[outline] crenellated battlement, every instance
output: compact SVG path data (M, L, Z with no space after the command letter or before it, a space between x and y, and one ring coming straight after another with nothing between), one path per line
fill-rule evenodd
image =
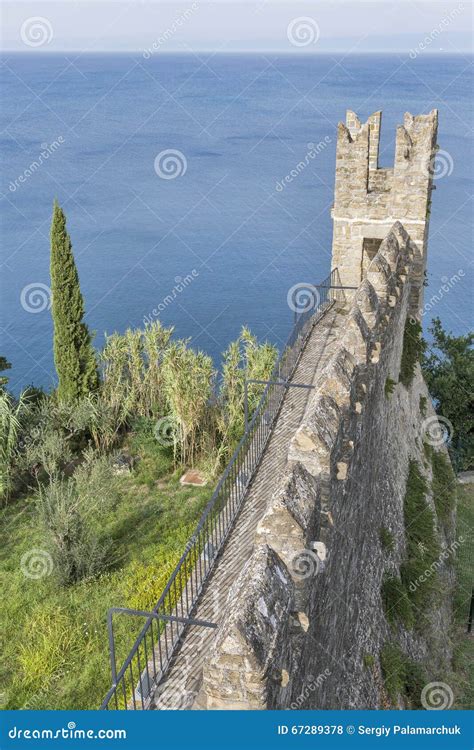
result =
M381 169L378 164L382 118L382 111L374 112L363 125L354 112L348 109L345 124L339 122L336 157L335 200L332 215L334 225L332 255L332 266L338 268L343 285L356 286L363 277L382 240L396 220L401 222L419 249L419 260L413 271L417 286L415 307L421 308L423 280L426 263L430 203L433 187L432 166L436 151L437 125L437 110L416 117L406 112L403 125L398 126L396 135L394 167Z
M392 340L394 324L398 322L401 314L405 318L410 311L411 273L416 263L418 250L401 224L397 221L380 245L352 299L340 313L343 318L341 325L341 334L336 343L333 356L319 375L315 385L315 392L309 403L305 416L290 444L289 459L300 462L314 476L330 472L332 454L344 409L350 407L357 413L361 413L363 408L362 388L353 390L353 379L356 369L361 368L373 379L372 369L379 363L383 348Z

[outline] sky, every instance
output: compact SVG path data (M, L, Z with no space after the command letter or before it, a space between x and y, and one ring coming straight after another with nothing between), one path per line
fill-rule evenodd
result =
M85 52L139 51L152 54L191 51L263 51L311 53L341 51L348 53L386 51L409 52L429 38L427 52L465 53L470 50L472 0L448 0L441 2L430 0L318 0L314 2L304 2L281 0L219 0L213 3L206 0L92 0L4 0L1 12L2 18L2 50L38 53L78 51Z

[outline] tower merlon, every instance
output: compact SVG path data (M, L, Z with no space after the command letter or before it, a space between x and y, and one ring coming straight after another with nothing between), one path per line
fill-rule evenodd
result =
M419 294L421 303L423 277L426 266L427 241L433 174L432 168L437 148L438 111L433 109L429 114L414 115L405 112L403 122L396 130L394 165L389 168L380 168L378 162L382 117L382 111L373 112L364 124L353 110L347 110L345 123L339 122L336 157L335 198L332 214L334 222L332 266L338 268L342 284L356 287L367 272L368 266L391 227L398 221L409 234L419 251L420 264L416 274L420 287Z

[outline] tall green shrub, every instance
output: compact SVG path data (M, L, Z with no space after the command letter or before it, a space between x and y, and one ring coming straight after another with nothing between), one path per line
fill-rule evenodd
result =
M83 320L84 305L79 283L79 278L73 255L71 241L66 229L66 217L59 205L55 201L51 230L51 253L50 266L52 301L52 313L54 328L54 360L59 381L58 388L58 395L61 400L72 401L96 389L98 385L98 375L96 361L89 331Z
M207 423L210 417L210 405L214 390L215 373L211 357L201 352L188 348L186 341L179 340L169 345L164 355L162 367L163 385L170 412L169 414L174 440L175 457L179 456L182 463L193 464L202 447L202 437L208 434Z
M61 585L70 585L84 578L95 576L107 567L110 541L100 538L99 531L100 527L99 520L103 499L100 493L92 495L92 490L84 484L84 476L81 481L60 479L40 488L37 501L39 517L50 548L56 577Z
M13 470L17 449L18 436L21 425L21 418L26 409L26 397L22 394L17 402L5 391L0 389L0 499L8 500L13 486Z
M144 330L136 329L129 329L123 334L115 333L107 337L105 345L100 355L103 382L101 392L106 406L116 413L118 422L123 423L129 416L156 417L163 413L165 402L161 365L174 328L164 328L158 320L147 325Z
M269 380L274 367L278 353L275 347L267 342L260 344L248 328L243 327L238 339L230 344L223 356L223 374L220 392L220 415L219 424L224 443L230 453L244 431L244 380ZM265 386L257 383L248 383L248 398L249 416L255 411Z

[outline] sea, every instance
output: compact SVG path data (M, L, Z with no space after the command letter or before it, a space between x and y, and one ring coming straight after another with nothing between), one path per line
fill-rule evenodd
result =
M416 114L439 108L439 151L432 205L424 328L438 315L446 329L459 336L472 327L472 56L446 54L338 55L210 54L51 54L35 53L1 55L1 352L12 364L9 387L16 393L29 384L50 388L55 386L49 287L49 232L54 199L65 209L85 303L86 320L100 348L106 335L158 319L191 345L212 355L218 369L222 352L245 324L260 338L283 346L293 321L287 293L296 285L317 285L330 271L335 157L337 125L349 107L364 121L374 110L383 110L380 166L393 165L395 130L406 111Z

